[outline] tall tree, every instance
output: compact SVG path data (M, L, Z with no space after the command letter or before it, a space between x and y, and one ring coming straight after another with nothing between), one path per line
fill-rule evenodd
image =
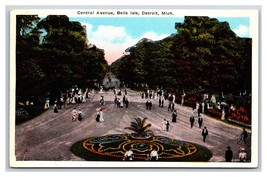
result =
M186 16L183 23L176 23L177 34L159 41L143 40L130 48L130 54L123 58L123 62L114 62L113 65L120 64L120 76L125 76L128 71L132 75L127 78L123 78L128 82L144 82L152 86L162 86L175 88L175 90L181 92L181 90L196 92L200 89L205 89L217 93L235 93L241 89L251 90L250 86L251 84L251 39L243 39L238 37L231 29L227 22L220 22L216 19L203 16ZM245 78L249 82L245 83Z
M79 85L79 87L87 87L92 86L93 80L102 81L108 66L107 62L104 57L104 51L88 44L84 28L79 22L71 22L67 16L63 15L50 15L41 20L36 16L17 16L17 36L17 54L16 58L17 74L17 95L23 97L36 96L43 97L46 92L54 93L54 96L58 96L62 90L64 91L74 85Z

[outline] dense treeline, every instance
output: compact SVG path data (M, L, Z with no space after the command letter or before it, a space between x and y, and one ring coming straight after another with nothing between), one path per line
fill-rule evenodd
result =
M251 117L251 102L252 66L252 40L249 38L240 38L233 32L227 22L220 22L214 18L204 17L186 16L183 23L177 23L173 26L177 29L177 33L159 41L152 41L148 39L142 39L135 45L126 50L127 54L116 61L112 64L111 69L118 77L122 81L131 88L144 89L162 89L176 94L177 101L181 102L181 96L186 92L185 102L188 106L192 106L198 101L203 101L203 93L209 93L209 95L216 95L217 101L226 101L229 106L233 105L238 109L246 109L246 115L241 116L246 116L246 120L242 122L250 123ZM227 113L230 119L241 119L239 114ZM219 118L221 115L221 110L214 109L218 114Z
M153 41L146 39L141 40L134 46L127 49L128 54L113 63L111 68L116 75L131 87L142 84L146 84L151 88L161 87L178 92L186 91L187 93L201 89L205 89L215 93L222 93L220 92L235 94L246 91L247 93L251 93L251 39L238 37L231 29L227 22L220 22L216 19L207 17L191 17L187 16L183 23L176 23L177 34L174 34L160 41Z
M107 62L104 57L104 51L94 46L90 46L86 37L86 32L80 22L71 22L67 16L61 15L50 15L42 19L35 15L18 15L16 19L17 20L16 33L16 94L17 102L24 102L30 99L35 102L43 102L46 94L49 93L51 97L57 97L60 92L64 92L75 84L79 87L93 87L94 82L100 82L103 78L107 70L108 66Z

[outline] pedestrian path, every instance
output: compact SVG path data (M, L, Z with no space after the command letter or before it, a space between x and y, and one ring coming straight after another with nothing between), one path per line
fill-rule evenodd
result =
M205 115L203 115L204 121L204 126L208 127L209 133L206 143L203 142L201 134L202 129L196 123L193 128L190 128L189 118L192 113L192 109L181 105L175 104L175 108L178 114L177 122L172 124L171 119L171 112L167 110L167 105L163 108L158 107L158 99L152 99L152 110L146 110L145 103L147 99L142 99L140 93L127 89L127 96L129 99L129 108L116 108L113 103L115 96L113 90L105 91L102 93L96 92L91 95L91 99L84 103L69 105L68 109L62 109L58 113L54 113L51 109L39 116L26 123L16 126L15 135L16 143L16 155L18 159L31 160L83 160L71 153L69 149L72 144L80 140L90 137L94 137L112 134L117 134L132 133L125 129L135 117L147 118L152 125L151 130L158 136L165 136L170 138L192 142L202 145L212 150L213 156L210 161L215 162L220 161L224 161L224 152L229 144L234 152L234 158L237 159L239 147L236 142L236 138L241 133L241 129L235 126L229 125ZM100 107L99 102L102 95L105 101L104 122L98 124L95 120L97 112L96 109ZM71 112L74 107L81 108L84 114L84 120L75 122L71 121ZM165 117L171 123L169 132L162 130L162 122Z

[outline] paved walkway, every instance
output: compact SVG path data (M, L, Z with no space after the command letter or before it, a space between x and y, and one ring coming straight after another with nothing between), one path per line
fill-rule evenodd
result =
M124 128L130 126L130 122L136 117L147 118L152 125L151 129L155 135L160 135L175 139L182 140L199 144L208 148L212 151L213 156L209 161L216 162L224 161L224 154L227 146L231 146L234 154L234 159L238 159L238 152L240 147L246 147L249 155L250 148L243 145L237 145L236 140L243 130L239 127L227 124L219 120L203 115L204 120L203 127L206 126L209 132L206 143L203 142L201 133L202 129L198 127L196 120L193 128L190 128L189 118L192 114L192 109L187 107L181 106L175 103L175 108L178 113L177 123L171 123L171 113L167 108L167 101L164 108L158 107L158 99L152 99L152 110L146 110L145 105L146 99L141 98L140 93L128 89L127 96L129 100L129 108L115 108L113 101L115 97L113 90L101 93L95 92L92 96L86 103L74 104L69 105L67 109L63 109L55 114L51 108L39 116L29 121L15 127L15 153L18 160L40 160L81 161L82 159L74 155L70 150L71 145L80 140L95 136L100 136L110 134L117 134L132 133ZM95 122L96 110L99 106L100 96L104 96L105 103L104 118L105 122L101 123ZM72 122L71 117L73 108L77 109L81 108L85 116L85 120ZM162 130L162 122L165 118L170 121L170 130L167 132Z

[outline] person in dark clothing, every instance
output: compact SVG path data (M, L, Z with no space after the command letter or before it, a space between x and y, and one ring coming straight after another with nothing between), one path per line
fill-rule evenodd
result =
M141 93L141 97L143 100L144 96L144 93Z
M102 95L101 98L99 102L100 102L100 105L105 105L104 97Z
M176 122L177 120L177 113L175 109L172 114L172 122Z
M230 146L228 146L226 151L225 154L225 161L227 162L231 162L233 157L233 153Z
M195 119L193 115L190 117L190 119L191 129L193 127Z
M58 113L58 107L56 103L55 103L53 108L54 112L54 113Z
M245 128L243 128L243 133L242 131L241 135L242 140L243 138L244 144L247 144L246 139L247 141L248 135L248 134Z
M125 105L125 100L126 98L124 94L123 98L123 102Z
M120 98L117 98L117 108L120 108L120 102L121 102Z
M152 97L152 92L150 92L149 95L149 99L153 98Z
M96 122L99 122L100 120L100 113L98 112L97 111Z
M81 109L82 108L79 108L78 115L78 120L81 121L82 121L83 117L83 113Z
M203 119L200 115L198 118L199 129L200 128L201 128L203 123Z
M126 98L125 101L125 107L128 108L129 102L128 98Z
M167 121L166 127L166 131L169 131L170 125L169 121Z
M116 108L117 102L117 96L115 96L114 100L114 104Z
M172 103L173 101L173 95L170 94L168 98L169 102Z
M147 99L146 104L146 110L150 109L149 108L149 103Z
M81 99L79 95L77 98L77 103L81 103Z
M78 98L75 94L74 99L75 99L75 103L78 103Z
M149 110L151 110L152 106L152 102L150 101L149 100L148 105Z
M204 127L203 131L202 129L203 142L207 141L206 140L207 134L208 136L208 131L206 127Z

